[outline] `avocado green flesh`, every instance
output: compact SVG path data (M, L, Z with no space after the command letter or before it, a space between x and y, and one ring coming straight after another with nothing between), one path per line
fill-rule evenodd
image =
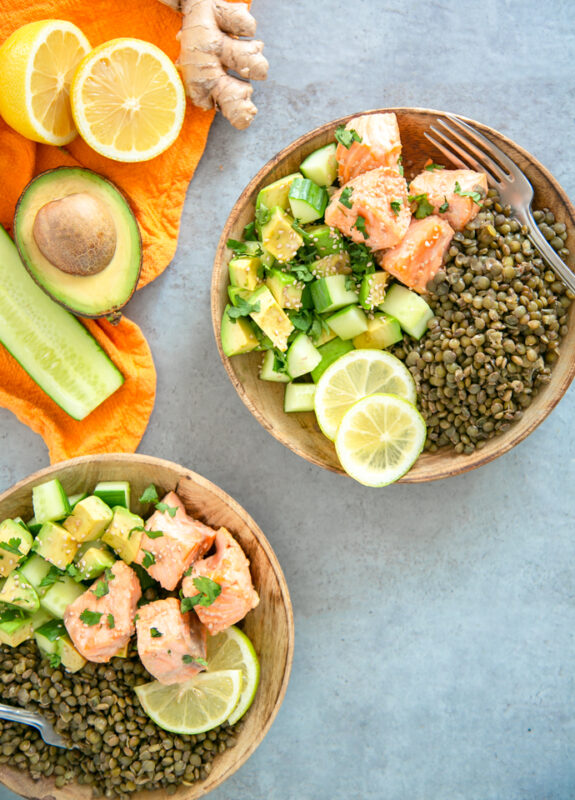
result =
M122 308L132 296L140 274L142 255L141 240L138 225L132 212L123 196L110 182L89 170L78 168L59 168L42 174L31 182L20 199L14 221L15 240L22 260L35 281L55 300L76 314L88 317L96 317L110 315ZM106 204L115 222L117 241L114 255L110 263L101 272L86 276L75 275L64 272L49 262L41 252L33 237L33 227L36 214L47 203L79 192L88 192Z

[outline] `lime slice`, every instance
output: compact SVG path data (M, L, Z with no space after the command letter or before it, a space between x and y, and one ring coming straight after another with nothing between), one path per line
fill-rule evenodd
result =
M411 468L423 448L426 437L426 424L414 405L402 398L392 394L374 394L360 400L350 408L344 416L338 431L335 443L337 454L344 470L354 479L367 486L377 487L384 486L399 479Z
M334 440L344 415L351 406L363 397L377 393L391 393L404 398L414 404L416 400L416 389L414 381L408 369L398 358L387 352L373 349L362 349L349 352L338 359L326 369L318 382L314 400L317 419L322 431L329 439Z
M242 690L239 701L228 719L229 724L233 724L238 721L252 704L259 683L260 669L259 661L252 644L248 637L236 626L232 626L227 629L213 636L208 636L207 645L207 651L208 671L239 669L242 673Z
M164 685L155 681L135 687L136 694L146 714L160 727L171 732L183 734L198 734L213 729L227 720L237 704L241 695L242 683L241 670L231 670L201 672L189 680L178 684Z

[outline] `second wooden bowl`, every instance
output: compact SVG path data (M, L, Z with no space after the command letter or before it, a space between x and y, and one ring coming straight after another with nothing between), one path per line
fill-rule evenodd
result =
M232 383L241 399L254 416L275 438L308 461L329 470L343 474L333 444L321 433L313 413L287 414L283 411L284 385L260 380L258 376L261 354L255 353L227 358L222 351L220 337L221 318L228 299L228 263L233 253L225 246L229 238L241 240L244 226L253 219L257 194L262 187L297 170L301 162L310 152L334 140L335 127L346 124L355 114L328 123L302 136L284 149L266 164L248 184L233 207L222 234L215 257L211 291L212 322L221 358ZM506 432L487 441L484 447L470 455L458 455L450 448L444 448L434 453L423 453L401 482L414 483L449 477L478 467L507 452L532 432L546 417L562 397L575 375L575 304L571 304L569 332L562 342L561 354L553 369L551 382L540 389L521 419ZM569 233L567 244L572 253L569 265L575 272L575 210L561 186L535 158L502 134L473 120L467 120L503 150L526 173L535 190L534 208L550 207L558 221L566 224ZM445 112L414 108L385 108L362 113L393 112L397 114L403 148L404 164L407 178L412 177L420 171L428 157L442 164L446 160L423 136L437 118L445 117Z
M64 462L34 474L0 495L0 520L18 515L26 519L32 516L31 487L58 477L68 495L92 488L99 480L128 480L132 488L132 510L138 513L146 510L138 507L137 499L149 483L154 483L160 492L175 491L181 498L190 514L213 527L226 526L240 543L249 559L253 582L260 596L260 604L249 613L242 624L245 633L249 636L260 659L261 670L260 683L252 706L247 712L237 737L237 745L217 756L207 779L191 785L182 785L170 796L165 789L138 792L133 795L135 800L195 800L218 786L244 763L257 747L269 729L281 705L288 683L293 656L294 637L293 614L287 585L280 566L265 535L244 509L222 490L199 475L174 463L143 455L120 454L83 457ZM39 784L22 771L6 765L0 765L0 781L19 795L40 800L90 800L92 793L89 787L73 783L61 788L56 787L52 777Z

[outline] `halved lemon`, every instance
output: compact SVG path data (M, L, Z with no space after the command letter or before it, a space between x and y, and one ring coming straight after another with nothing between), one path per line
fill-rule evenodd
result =
M363 397L376 393L392 393L400 396L414 404L416 399L416 389L414 381L408 369L399 359L388 352L374 349L362 349L352 351L339 358L325 370L318 382L314 399L315 411L321 431L330 439L334 440L344 415L351 406Z
M168 685L155 681L135 687L135 692L145 712L160 727L171 732L183 734L198 734L213 729L227 720L239 701L242 687L242 674L240 669L212 672L200 672L191 679L185 682Z
M24 25L15 31L0 47L0 114L9 125L24 136L34 141L61 146L70 142L78 133L72 115L69 96L71 80L78 65L91 48L90 43L79 28L68 21L49 19Z
M374 394L361 399L346 412L339 427L335 442L336 451L343 468L353 478L366 486L381 487L398 480L409 470L423 449L426 437L426 425L418 410L407 400L392 394Z
M229 724L233 724L238 721L252 704L259 683L260 669L259 661L250 639L236 626L232 626L214 636L208 636L207 643L207 653L208 671L213 671L229 669L240 669L242 673L242 692L237 705L228 719Z
M72 113L78 130L83 138L95 151L108 158L123 162L137 162L151 159L163 152L176 140L183 123L186 105L184 88L176 67L164 52L151 43L136 39L122 38L109 41L95 48L81 62L73 78L71 90Z

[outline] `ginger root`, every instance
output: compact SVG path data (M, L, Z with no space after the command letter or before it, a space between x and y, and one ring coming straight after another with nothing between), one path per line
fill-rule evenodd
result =
M234 3L223 0L161 0L168 5L183 12L183 21L180 36L180 55L178 61L186 91L195 105L203 109L218 108L234 127L241 129L247 128L257 113L257 109L251 99L253 89L248 80L264 80L267 76L268 62L262 54L263 42L239 37L254 37L257 23L243 3ZM230 75L227 70L233 71L237 75Z

